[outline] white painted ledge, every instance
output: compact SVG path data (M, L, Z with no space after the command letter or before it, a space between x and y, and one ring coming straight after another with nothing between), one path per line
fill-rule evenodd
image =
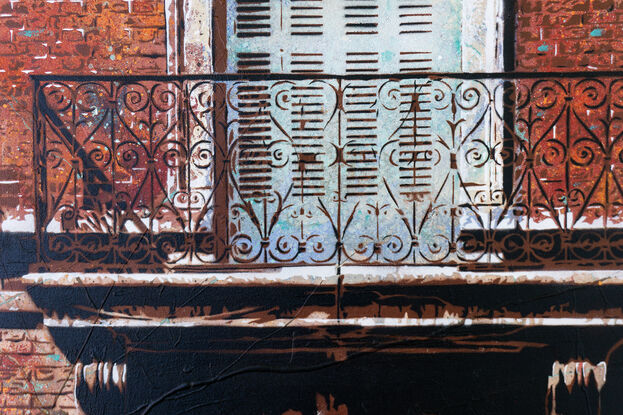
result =
M550 270L528 271L498 272L460 271L452 267L414 266L384 267L342 266L343 284L348 285L362 285L375 283L433 285L446 284L483 284L490 285L535 284L612 285L623 284L623 270Z
M302 266L273 269L230 271L213 271L186 273L138 274L90 273L30 273L21 278L23 282L30 285L59 286L86 285L93 286L108 286L112 285L127 286L174 285L330 285L338 283L339 278L336 266ZM490 272L460 271L452 267L412 266L342 266L340 272L343 285L391 284L404 285L482 284L489 285L535 284L609 285L623 284L623 270L564 270L542 271Z
M98 273L86 273L82 272L72 273L31 273L22 277L22 281L27 284L50 286L67 286L78 285L101 286L117 285L122 286L144 286L165 284L170 285L275 285L304 285L333 284L337 283L338 279L335 266L316 266L312 267L296 267L259 269L235 271L221 271L166 273L132 274Z
M217 327L222 326L256 328L305 327L347 326L370 327L444 327L495 326L530 327L623 327L623 318L543 317L524 317L464 318L451 316L432 318L426 318L410 317L406 312L404 318L391 318L369 317L336 319L319 317L315 318L303 318L275 319L267 321L246 318L230 319L188 318L144 319L132 319L128 318L83 320L44 318L44 324L48 327L71 327L75 328L102 327L118 328L122 327L133 328L156 327Z
M142 287L165 285L206 287L211 286L336 286L342 278L343 286L361 286L377 284L405 286L446 285L464 285L563 284L583 286L594 285L623 285L623 271L613 270L490 272L466 272L447 267L397 267L343 266L339 277L334 265L226 272L148 274L62 273L33 273L22 277L26 284L48 286L107 286ZM317 310L310 313L306 312L291 318L277 318L268 320L263 316L245 316L229 318L222 315L166 318L144 315L125 315L101 313L91 319L79 319L59 318L52 315L45 316L44 324L49 327L191 327L214 326L251 327L257 328L294 326L307 327L339 326L382 327L507 326L512 327L549 327L556 326L579 327L623 327L623 314L596 316L592 313L563 316L528 316L506 315L486 316L476 312L473 317L465 317L449 312L441 312L437 317L427 318L405 312L404 316L388 317L363 316L337 319L325 310Z

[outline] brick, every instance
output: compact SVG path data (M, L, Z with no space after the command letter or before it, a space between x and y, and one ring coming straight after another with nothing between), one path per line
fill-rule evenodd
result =
M10 394L6 395L5 404L8 407L27 408L31 406L32 399L32 395L28 394L24 394L14 395Z
M142 29L134 29L132 32L133 39L139 42L154 42L158 34L158 28L144 28Z
M36 355L36 359L39 366L53 368L62 368L71 367L68 361L61 355L54 353L55 354L43 355Z
M66 414L51 412L50 409L37 409L36 407L36 403L33 398L33 404L34 408L29 409L24 412L25 415L66 415Z
M73 56L63 58L61 61L63 72L82 72L86 71L86 63L85 58Z
M612 0L596 0L592 2L592 6L594 10L598 10L609 11L615 7L615 2Z
M157 14L162 11L158 9L158 3L149 1L132 1L132 14Z
M613 50L620 50L619 39L621 38L620 27L623 20L623 8L620 2L606 1L520 0L518 5L516 54L518 70L543 70L554 69L581 70L588 66L603 70L614 69L616 58L612 56ZM559 45L555 54L552 47L548 52L539 51L536 43L551 45ZM601 29L601 36L592 36L593 29ZM539 38L535 38L535 33L539 33Z
M13 7L11 8L9 3L8 7L9 6L8 8L13 15L17 15L21 14L24 15L28 15L31 11L26 5L18 3L15 3Z
M38 29L46 29L54 35L58 34L54 29L53 24L52 26L54 16L47 13L43 14L32 14L32 13L28 15L28 21L27 19L28 25L24 28L29 30Z
M32 397L32 403L34 407L41 408L53 408L57 405L58 395L54 394L37 394Z
M94 69L101 73L121 74L130 73L164 73L166 69L164 2L160 0L133 1L132 12L128 12L128 3L120 0L94 0L81 3L72 1L50 2L42 0L32 0L13 2L2 0L0 4L0 13L9 15L0 17L0 68L5 71L0 78L1 85L6 94L11 96L11 100L0 99L13 107L31 109L31 83L23 70L31 70L35 73L83 73ZM10 196L16 192L14 188L5 189L0 196L0 208L7 214L20 215L13 210L19 205L22 213L32 207L32 187L31 150L29 145L24 144L23 136L31 134L30 130L23 126L23 119L30 123L31 115L26 113L22 116L0 105L0 125L2 136L0 166L10 166L19 172L20 198ZM115 46L115 59L111 61L108 46ZM40 352L50 351L44 345Z
M7 42L11 42L12 40L11 30L10 30L7 28L2 27L1 29L0 27L0 42L7 43Z
M129 11L129 6L128 2L122 1L111 1L109 7L113 12L123 14L130 14Z
M56 372L55 368L35 368L34 372L35 376L35 379L39 381L46 380L50 380L54 379L57 372Z
M6 17L0 17L0 26L5 27L9 29L15 29L13 30L21 29L26 26L25 25L25 18L21 16L13 15L12 16Z
M37 343L33 343L33 353L38 354L43 354L47 355L52 354L56 351L56 347L51 343L43 343L35 342Z
M158 56L162 57L162 46L151 42L150 43L146 43L139 46L133 46L123 47L122 52L123 56Z
M0 369L0 380L6 380L10 379L15 376L17 371L13 369L3 368L5 369ZM0 389L1 391L1 387Z
M19 49L16 44L12 43L0 43L0 57L3 56L17 56L20 54Z
M74 398L73 394L62 394L58 399L57 403L57 407L64 409L71 409L76 408L75 398Z
M126 22L129 27L133 27L140 28L138 27L149 28L165 28L165 23L163 15L156 14L158 15L144 15L138 16L130 15Z
M45 27L30 26L22 30L13 30L13 42L29 43L33 44L38 43L44 43L48 42L51 43L56 41L56 36L53 31L48 29Z
M52 343L53 341L52 337L51 336L47 330L29 330L27 334L28 338L34 342L44 343Z
M16 342L22 341L26 339L26 330L4 330L1 332L2 336L2 340ZM7 176L2 176L5 177Z
M60 378L65 379L69 379L73 377L74 369L73 365L67 365L60 367L50 367L38 366L35 370L35 379L47 377L51 377L51 379L56 379Z
M4 381L3 384L2 393L6 395L16 395L23 394L31 392L34 392L32 385L29 381L17 379L15 377L7 381Z
M18 342L4 341L0 341L0 353L15 354L28 354L32 353L32 344L30 341Z
M71 57L75 55L76 51L76 45L72 43L68 42L63 42L54 44L50 48L50 54L54 56L63 58L66 57Z
M60 40L63 42L83 42L85 41L85 37L84 30L78 29L71 29L67 30L63 30L61 31Z
M73 392L73 384L71 388L66 387L66 378L60 377L51 381L41 382L33 382L32 385L35 385L29 389L32 392L38 394L57 394L63 392Z
M86 12L86 7L82 5L78 2L70 1L64 1L60 3L60 12L63 12L69 14L82 14Z
M25 366L18 367L13 378L15 380L30 382L32 379L32 374L33 370L32 368L27 366L28 365L23 365Z

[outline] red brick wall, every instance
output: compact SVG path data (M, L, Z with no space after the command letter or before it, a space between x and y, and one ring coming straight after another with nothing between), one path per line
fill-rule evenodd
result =
M623 0L518 0L517 11L516 45L517 69L521 71L568 70L607 70L623 68Z
M608 92L612 81L604 79L604 86L567 80L545 84L526 80L520 82L526 91L531 90L534 102L544 97L542 87L551 87L549 101L557 103L545 111L533 105L518 112L516 117L528 119L528 110L532 108L534 116L542 120L535 124L529 141L533 147L534 168L529 170L535 174L534 182L540 183L541 189L526 190L522 197L531 199L533 204L551 207L535 209L531 216L536 222L555 215L550 210L561 216L567 207L573 215L573 224L579 216L583 222L600 225L605 217L616 223L623 222L623 211L610 201L622 197L613 184L612 177L619 177L623 168L618 157L622 150L620 139L613 144L604 127L610 107L619 110L611 105L617 98ZM622 70L623 63L623 0L517 0L516 67L519 71L573 71ZM576 116L569 117L569 129L564 121L556 123L558 135L550 128L558 114L564 114L565 96L573 97L568 103ZM591 100L587 86L595 86L594 93L600 97L607 97L599 108L588 111ZM571 144L563 153L556 137L570 140ZM609 176L607 180L598 180L603 168ZM522 176L524 169L516 169L516 179ZM597 145L597 141L610 150L606 153ZM590 163L584 166L589 154L595 155ZM595 136L591 143L581 139ZM590 200L590 207L585 207L586 199ZM544 161L551 158L551 166ZM525 130L525 124L518 129Z
M0 330L0 414L5 415L47 414L52 415L79 415L83 412L77 407L74 397L74 369L54 344L52 339L45 328L33 330Z
M0 415L63 415L79 415L83 412L77 407L74 397L74 367L55 345L49 331L40 323L36 329L0 329ZM5 321L19 321L24 318L20 313L31 313L39 311L26 292L7 292L0 291L0 308L1 318Z
M85 0L81 3L67 0L56 1L30 0L0 0L0 208L6 216L22 216L33 206L32 183L32 138L31 125L32 89L28 74L80 74L97 73L101 74L166 73L166 61L164 0Z

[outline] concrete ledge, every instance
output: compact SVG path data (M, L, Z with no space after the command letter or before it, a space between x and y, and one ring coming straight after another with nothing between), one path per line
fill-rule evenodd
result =
M293 267L243 271L213 271L202 273L161 273L139 274L85 273L81 272L71 273L31 273L22 277L22 281L28 285L59 286L85 285L90 286L147 286L170 285L235 285L300 285L337 284L338 278L334 265L333 266Z
M44 322L47 327L109 327L128 328L151 327L245 327L249 328L292 327L361 327L365 328L483 326L534 327L623 327L623 311L619 305L623 290L623 272L608 270L528 271L493 273L462 271L447 267L341 267L339 276L333 266L294 267L256 271L152 274L57 273L33 273L22 277L35 304L45 311Z
M411 266L342 266L339 275L335 266L303 266L272 269L240 271L211 271L203 273L122 274L106 273L30 273L21 278L26 285L61 286L85 285L90 286L106 286L185 285L300 285L337 284L341 276L343 285L389 284L406 285L431 285L474 284L492 285L535 284L609 285L623 285L623 271L615 270L573 270L493 272L460 271L453 267Z
M564 284L583 285L604 284L619 285L623 284L623 271L617 270L545 270L529 271L495 272L460 271L453 267L413 266L389 266L385 267L345 266L341 268L344 285L354 285L377 284L381 283L392 284L440 285L451 284L482 284L491 285L536 284Z
M217 327L221 326L255 328L274 328L293 327L322 328L334 326L349 327L374 328L425 327L460 327L483 326L520 327L623 327L623 318L612 318L550 317L522 317L476 318L466 318L455 316L432 318L409 317L407 312L403 318L376 318L372 317L331 319L322 317L322 313L318 313L318 317L278 319L263 322L260 318L252 319L239 318L235 319L190 318L138 319L126 318L99 319L90 321L80 320L46 318L42 321L48 327L73 327L77 328L92 327L116 328L169 327L187 328L198 327Z

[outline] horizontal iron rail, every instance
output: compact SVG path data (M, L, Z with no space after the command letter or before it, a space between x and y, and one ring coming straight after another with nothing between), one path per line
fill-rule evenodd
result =
M169 81L196 80L231 81L243 80L250 81L264 81L292 80L290 81L336 79L349 80L410 79L416 78L482 80L487 79L500 79L513 80L517 79L584 78L598 78L623 77L623 71L575 71L571 72L559 71L547 72L472 72L468 73L450 72L417 72L394 74L367 74L347 75L325 74L281 74L277 73L257 74L227 73L194 74L174 75L101 75L95 74L73 75L58 75L52 74L30 75L32 79L39 81L89 81L93 80L110 81L136 81L140 80Z

